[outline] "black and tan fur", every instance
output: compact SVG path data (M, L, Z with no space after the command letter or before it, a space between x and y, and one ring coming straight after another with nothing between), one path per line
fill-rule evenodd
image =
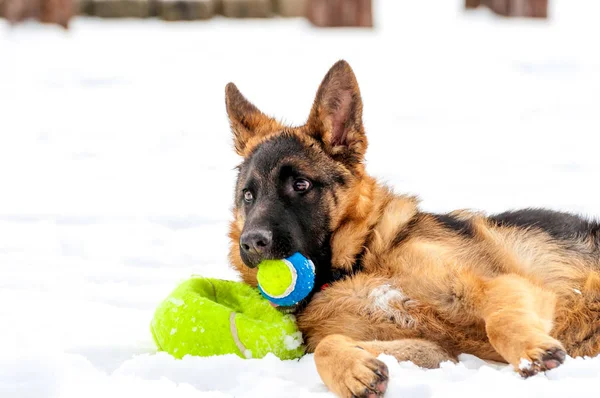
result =
M306 125L295 127L285 126L264 114L244 98L232 83L226 87L226 103L237 153L243 157L235 193L234 217L230 230L231 246L230 261L248 284L256 285L256 266L263 258L281 258L299 251L316 262L318 283L312 295L295 309L309 351L313 351L319 375L330 390L341 396L376 396L386 392L388 369L376 358L381 352L431 368L464 352L483 358L511 363L524 377L562 365L566 356L593 356L600 353L600 223L563 213L531 209L490 216L465 210L439 216L420 211L416 197L398 195L366 174L363 159L368 145L362 123L362 104L357 81L349 65L341 60L330 69L320 86Z

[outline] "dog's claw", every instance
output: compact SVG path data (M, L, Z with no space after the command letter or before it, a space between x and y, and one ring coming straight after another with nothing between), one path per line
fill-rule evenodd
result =
M528 366L520 369L521 375L526 378L529 377L534 376L541 372L554 369L558 367L563 364L566 358L566 352L560 347L554 347L546 350L540 357L536 359Z
M368 359L363 363L361 372L365 372L362 376L358 376L359 373L355 373L356 381L362 379L362 383L354 385L348 384L348 388L353 396L360 398L374 398L383 396L387 389L388 379L388 375L387 366L382 362L373 357L372 359Z

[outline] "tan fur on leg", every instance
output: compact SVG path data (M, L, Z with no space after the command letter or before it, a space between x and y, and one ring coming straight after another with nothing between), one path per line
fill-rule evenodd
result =
M486 295L482 310L482 315L486 323L486 330L491 343L498 352L524 376L529 376L559 366L564 360L566 354L560 342L550 336L550 332L552 328L556 298L554 294L540 288L523 278L515 275L505 275L493 279L486 284Z

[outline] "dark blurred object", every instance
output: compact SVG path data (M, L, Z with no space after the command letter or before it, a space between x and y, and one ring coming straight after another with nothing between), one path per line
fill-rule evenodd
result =
M157 14L161 19L169 21L185 21L209 19L213 17L216 13L218 4L216 0L155 0Z
M308 0L277 0L276 5L276 12L283 17L306 17L307 15Z
M145 18L151 16L150 3L148 0L92 0L92 5L93 15L102 18Z
M467 9L472 8L478 8L480 5L489 7L494 13L504 16L513 17L548 18L548 0L465 0L465 6Z
M3 15L12 25L30 19L35 19L47 23L57 24L68 30L69 22L75 13L75 6L73 0L3 0L0 4L0 15Z
M0 13L12 24L15 24L31 18L35 19L39 19L41 12L41 2L38 0L4 0L0 5L2 9Z
M77 6L77 14L82 15L93 15L93 1L91 0L76 0Z
M57 23L67 28L70 19L75 14L104 18L145 18L156 17L169 21L181 21L204 20L219 15L234 18L306 17L315 25L321 27L373 27L372 0L0 0L0 14L14 24L30 18L46 22Z
M309 0L308 11L308 19L315 25L321 27L373 27L372 4L372 0Z
M273 16L273 5L271 0L222 0L222 12L224 16L232 18L265 18Z
M73 0L41 0L41 12L40 21L46 23L53 23L58 24L68 30L70 20L76 12L76 8Z

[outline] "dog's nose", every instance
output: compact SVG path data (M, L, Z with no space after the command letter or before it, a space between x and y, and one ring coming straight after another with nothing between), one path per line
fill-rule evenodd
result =
M243 233L240 239L240 245L243 251L250 254L263 254L269 250L271 246L272 242L272 232L264 229L260 229L258 230L251 230Z

